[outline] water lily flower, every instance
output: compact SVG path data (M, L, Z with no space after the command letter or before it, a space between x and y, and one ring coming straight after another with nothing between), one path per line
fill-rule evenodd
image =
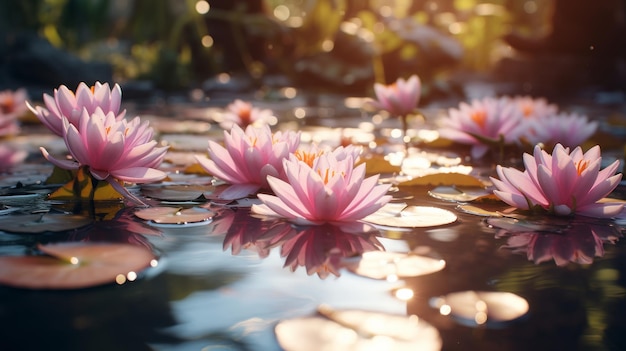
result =
M474 99L469 103L461 102L458 108L451 108L447 117L442 120L442 126L439 130L440 136L462 144L472 145L471 154L472 158L481 158L489 149L489 144L500 145L517 143L527 127L523 120L523 116L520 110L505 98L497 98L488 97L481 99Z
M245 129L248 125L260 126L269 123L269 119L273 116L273 112L268 109L262 109L254 106L249 102L237 99L227 106L226 112L222 115L222 119L219 125L226 130L230 130L235 124Z
M120 87L117 83L110 89L108 83L101 84L100 82L96 82L94 86L90 88L82 81L78 86L75 93L63 85L54 90L54 97L47 94L42 95L46 108L38 106L34 107L27 103L28 108L34 113L41 122L57 135L62 136L65 131L63 117L67 118L69 123L78 126L85 108L89 114L94 114L99 107L105 115L111 113L119 120L124 118L126 111L119 112L122 92Z
M117 182L146 183L157 181L167 177L163 171L156 169L160 164L165 156L168 147L157 147L157 142L153 140L153 130L148 125L147 121L142 123L138 116L130 121L124 119L118 120L116 115L112 112L105 113L99 108L92 114L84 107L77 126L70 123L68 119L64 118L64 130L63 135L67 148L75 161L58 159L51 156L45 148L40 148L45 158L56 166L65 169L75 170L81 167L88 167L90 173L95 179L107 181L119 192L134 201L139 201Z
M390 184L378 185L378 175L365 178L365 163L355 167L351 156L343 160L339 160L331 153L324 153L315 159L313 166L293 158L283 161L287 178L286 181L275 177L269 176L267 180L275 195L263 194L257 194L263 205L253 205L252 211L259 214L282 217L297 224L315 224L352 222L357 221L378 210L392 198L386 194Z
M369 101L372 106L381 110L387 111L391 115L401 118L403 137L405 139L408 126L407 117L415 112L421 96L421 80L417 75L413 75L408 79L398 78L395 82L389 85L378 83L374 83L374 91L377 99Z
M17 164L21 163L28 156L28 152L24 150L17 150L4 144L0 144L0 172L4 172L9 170Z
M25 89L18 89L15 91L8 90L0 91L0 136L5 136L18 134L20 130L18 120L26 111L26 104L27 94Z
M399 77L395 82L389 85L378 83L374 83L374 91L376 96L376 100L371 101L372 106L381 110L385 110L391 115L400 117L414 113L421 96L421 81L417 75L413 75L407 80Z
M558 109L557 105L550 103L544 98L535 98L528 96L515 96L509 101L513 104L521 111L524 118L529 119L540 119L551 116L558 114Z
M589 121L587 116L575 114L561 113L559 114L532 119L528 121L528 130L526 134L526 139L533 144L542 143L549 146L559 143L566 147L575 147L580 145L591 137L597 129L598 125L598 121Z
M622 174L615 174L620 164L617 160L607 167L601 170L601 154L599 146L594 146L584 154L580 146L571 151L557 143L551 155L536 145L533 155L524 154L523 159L526 170L522 171L512 168L506 168L499 165L495 168L499 179L491 177L496 189L494 194L508 204L517 208L527 210L539 207L558 215L578 214L591 217L613 217L620 213L624 205L619 203L599 202L616 188L621 179Z
M280 131L272 134L270 127L266 125L261 127L248 126L245 130L235 124L230 132L224 131L224 139L225 147L209 139L208 153L210 158L197 156L196 159L205 170L219 179L232 185L220 194L220 198L226 200L233 200L245 197L263 188L270 188L266 177L271 176L284 179L283 161L298 148L300 141L300 132L288 131L284 133Z

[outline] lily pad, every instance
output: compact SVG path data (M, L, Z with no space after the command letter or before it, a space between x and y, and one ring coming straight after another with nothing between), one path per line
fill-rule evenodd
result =
M431 307L439 309L441 315L449 315L461 324L468 326L482 326L498 328L525 315L529 309L529 304L525 299L512 293L504 292L474 291L465 291L455 292L439 297L431 298L430 303Z
M184 209L179 207L152 207L139 210L135 212L136 217L149 221L148 223L152 225L176 226L187 225L201 225L208 224L215 214L213 211L203 208L197 207L188 208Z
M361 350L417 350L428 351L441 349L442 341L439 333L436 328L416 316L409 316L359 310L332 310L326 307L320 307L318 315L284 320L278 323L275 329L276 336L281 348L287 351L312 351L325 350L330 351Z
M474 215L486 217L501 217L503 213L495 211L490 211L476 206L470 205L460 205L456 208L463 212Z
M433 227L453 223L457 220L457 216L450 211L436 207L424 206L407 206L401 212L386 211L386 207L364 218L364 221L372 224L386 227L407 228Z
M79 228L91 224L93 220L85 216L57 213L39 213L35 214L2 216L0 219L0 230L7 232L16 233L34 234L48 232L59 232Z
M114 189L112 185L105 181L96 180L83 166L75 172L74 178L49 195L50 200L75 201L104 201L119 200L124 199L122 195Z
M547 218L541 218L536 220L520 218L500 217L491 217L487 219L487 223L492 226L506 231L512 233L541 232L559 233L567 230L569 223L555 218L549 221Z
M204 195L213 191L216 188L212 186L192 185L170 185L166 186L142 186L142 193L147 196L155 199L171 201L192 201L201 199L205 200Z
M411 253L388 252L382 251L372 251L363 253L361 259L346 266L347 269L355 274L366 277L382 280L392 278L398 278L415 277L433 273L443 270L446 264L444 260L419 255Z
M441 186L453 186L474 187L481 188L485 186L480 180L470 175L452 172L450 173L436 173L414 178L405 182L399 184L400 187L407 186L422 186L426 185Z
M482 197L487 196L491 194L491 192L481 187L473 187L461 188L454 186L440 186L428 192L430 196L438 199L447 201L464 202L470 202Z
M44 255L22 256L6 256L0 257L0 284L29 289L79 289L117 282L119 284L136 279L137 273L152 265L156 262L154 254L143 246L124 244L71 242L59 244L39 245L38 248Z

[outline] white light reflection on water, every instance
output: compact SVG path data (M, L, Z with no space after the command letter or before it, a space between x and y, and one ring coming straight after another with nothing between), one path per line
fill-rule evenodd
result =
M450 316L459 323L468 326L484 326L492 328L498 328L503 327L508 323L518 319L526 315L529 309L529 305L526 299L514 294L507 292L476 291L470 290L451 293L443 296L435 297L430 300L431 307L439 310L440 314L446 316Z
M244 339L247 343L264 350L272 350L276 349L272 326L280 320L314 313L318 305L323 303L339 308L370 309L375 300L377 310L389 313L406 314L406 303L393 298L389 293L391 286L385 281L372 280L348 274L342 275L341 279L322 279L307 276L303 271L291 272L283 268L283 259L274 249L267 259L236 259L238 268L229 267L230 270L237 270L241 275L240 279L215 290L198 291L178 301L172 302L172 313L181 323L166 331L183 339L194 339L213 332L229 330L233 337ZM216 261L232 257L228 252L216 253L221 249L221 245L211 250Z

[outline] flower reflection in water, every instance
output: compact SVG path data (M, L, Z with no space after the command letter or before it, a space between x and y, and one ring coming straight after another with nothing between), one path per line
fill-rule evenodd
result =
M496 234L496 238L507 238L507 243L503 247L511 250L515 253L525 253L528 259L537 264L552 260L559 266L564 266L571 262L582 264L591 264L595 258L604 256L604 242L614 244L621 236L620 232L613 224L585 219L575 219L566 225L553 227L554 231L530 230L512 231L508 229L502 229ZM495 221L490 220L489 223L497 227L503 224L502 219Z
M328 224L316 226L305 226L299 227L283 221L267 220L251 217L246 209L230 210L219 212L211 225L215 234L225 234L223 246L224 250L230 248L233 255L239 255L244 250L256 252L260 258L266 258L272 248L280 247L280 255L285 258L285 266L295 271L301 266L305 268L308 275L316 274L323 279L331 275L340 276L340 269L345 266L345 259L356 256L369 251L384 251L384 247L377 239L379 231L367 224L356 222L338 226Z
M125 208L114 214L112 218L107 218L95 221L87 227L81 228L72 233L69 238L72 241L95 242L127 243L129 244L143 246L153 251L153 248L146 236L161 236L162 232L158 229L137 220L130 208Z
M288 223L273 221L267 221L257 218L251 217L249 211L245 209L237 209L233 210L227 209L218 214L211 225L213 226L213 232L217 234L225 234L223 245L223 249L226 250L230 247L233 255L239 255L244 250L256 252L260 258L265 258L269 255L271 248L278 246L284 238L295 231Z
M377 240L378 231L362 223L352 223L339 226L329 224L318 226L303 227L285 241L281 247L281 256L286 258L285 265L294 271L300 266L305 267L308 275L316 274L323 279L330 275L341 276L339 271L344 265L344 259L360 255L365 252L374 251L384 251L384 246Z

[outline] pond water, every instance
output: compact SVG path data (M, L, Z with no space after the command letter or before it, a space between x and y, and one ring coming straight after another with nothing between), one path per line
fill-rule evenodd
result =
M308 228L250 216L248 206L235 207L208 201L175 201L143 197L153 206L194 207L212 211L212 219L191 225L161 225L136 217L134 207L112 204L96 209L98 220L76 229L39 233L0 232L0 254L4 256L32 254L39 243L82 242L122 242L149 248L156 253L157 262L134 277L92 287L76 289L25 289L0 285L0 342L2 350L62 349L77 350L323 350L322 345L333 345L334 349L375 350L388 349L439 350L626 350L626 248L620 239L626 225L623 221L576 219L563 220L550 217L486 217L459 206L459 201L448 201L428 195L435 185L401 186L393 193L394 201L420 212L434 207L446 212L426 212L428 224L414 228L375 227L368 224L352 229L327 226ZM33 126L33 132L15 140L32 153L27 162L2 178L5 205L20 208L4 217L50 209L67 211L67 205L44 200L48 187L38 186L53 170L41 161L35 147L44 144L50 150L62 150L64 145ZM217 138L220 132L203 119L193 119L202 108L184 108L187 123L171 123L171 116L151 119L161 130L160 138L173 146L167 161L168 171L183 170L192 154L204 151L208 137ZM368 120L359 114L340 120L334 115L287 122L307 133L314 141L319 135L339 135L334 123L346 130ZM22 199L11 197L18 182L28 190L38 188L39 197ZM365 328L360 321L376 320L396 326L392 332ZM492 200L471 204L489 211L504 211L508 206ZM362 339L360 347L348 348L337 337ZM626 191L623 181L613 196L623 198ZM179 173L184 182L204 182L201 176L193 180ZM484 177L492 171L475 168L473 173ZM438 150L444 157L453 157L456 151ZM437 216L456 215L451 222Z

